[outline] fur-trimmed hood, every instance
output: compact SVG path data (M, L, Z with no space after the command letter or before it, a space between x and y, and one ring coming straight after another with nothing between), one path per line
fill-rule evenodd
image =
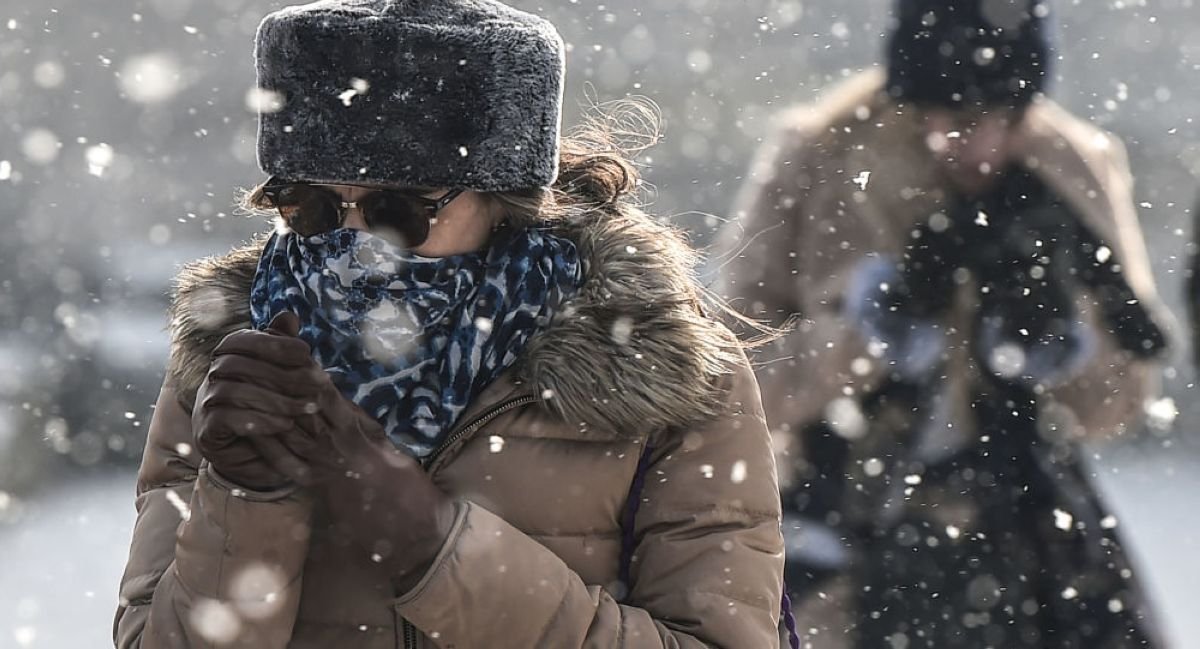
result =
M602 207L580 206L553 229L576 244L586 267L584 285L547 328L530 340L511 376L541 398L541 405L571 424L618 436L684 426L716 416L722 396L717 379L742 361L735 336L720 323L704 314L693 275L694 254L679 232L624 204ZM249 293L265 238L261 237L226 254L187 264L176 278L170 314L171 349L167 376L189 406L206 373L214 347L227 334L250 326Z

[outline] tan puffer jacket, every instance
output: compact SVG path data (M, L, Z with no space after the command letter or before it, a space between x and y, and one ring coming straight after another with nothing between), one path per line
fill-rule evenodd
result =
M729 333L681 297L690 279L690 252L674 233L641 215L581 212L559 230L577 243L587 264L587 283L568 309L527 348L520 363L488 388L466 412L451 437L426 465L436 483L463 503L452 534L422 582L409 593L394 593L370 560L327 531L319 506L307 492L246 493L208 473L193 448L188 411L213 347L227 333L248 325L247 298L259 245L189 266L180 277L173 314L171 366L153 418L137 489L138 516L114 631L116 647L379 648L762 648L776 645L783 562L776 473L755 379ZM619 581L623 510L646 445L649 465L633 530L636 541L628 585Z

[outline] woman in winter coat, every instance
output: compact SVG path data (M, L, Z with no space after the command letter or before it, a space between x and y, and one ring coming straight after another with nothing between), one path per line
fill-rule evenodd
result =
M769 424L782 441L788 580L801 627L813 647L954 647L1121 648L1162 646L1137 574L1121 544L1121 528L1092 485L1081 440L1134 433L1164 348L1168 318L1154 285L1132 198L1130 174L1121 142L1042 96L1052 60L1048 4L1039 0L899 0L886 69L866 72L833 89L817 104L789 113L778 136L767 142L740 204L741 223L727 232L734 256L724 268L727 295L754 317L779 318L799 314L801 322L765 360L760 376Z
M775 469L755 381L735 337L705 313L704 294L692 277L693 253L678 233L646 216L632 200L637 171L598 127L559 139L563 46L545 21L491 1L402 2L346 0L286 8L265 18L256 48L260 86L279 102L260 118L259 161L271 178L248 196L251 207L274 209L281 224L268 238L189 266L178 277L171 314L172 354L138 478L137 521L115 626L117 647L459 647L763 647L776 645L783 558Z

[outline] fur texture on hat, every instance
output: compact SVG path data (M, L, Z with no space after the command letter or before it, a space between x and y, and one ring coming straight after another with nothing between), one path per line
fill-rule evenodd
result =
M564 62L564 43L549 22L492 0L325 0L286 8L266 16L258 29L255 52L259 88L274 94L277 105L259 114L258 161L264 172L291 180L430 187L458 187L482 191L501 191L551 186L557 173Z
M1048 0L897 0L896 26L890 41L888 63L888 89L891 96L916 103L950 107L979 106L1025 107L1046 88L1050 76L1051 46Z

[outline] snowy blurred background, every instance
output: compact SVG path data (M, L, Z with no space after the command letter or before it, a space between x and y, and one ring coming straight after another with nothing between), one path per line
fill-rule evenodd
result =
M105 647L133 514L133 476L165 360L165 294L176 265L199 256L221 252L265 226L232 211L235 192L262 178L254 163L253 33L261 15L284 4L254 0L136 0L114 4L79 0L4 0L0 5L0 647ZM645 157L657 212L686 227L703 246L724 219L752 152L778 109L816 97L822 87L880 60L890 0L570 0L559 2L514 1L555 21L569 45L568 124L591 102L640 94L661 106L667 137ZM1161 290L1183 325L1185 260L1200 177L1200 6L1196 0L1058 0L1060 63L1055 98L1117 134L1128 144L1138 185L1136 196ZM1095 452L1095 470L1118 513L1178 647L1200 647L1200 625L1192 603L1200 576L1200 407L1189 349L1181 348L1163 378L1167 400L1155 405L1160 426Z

